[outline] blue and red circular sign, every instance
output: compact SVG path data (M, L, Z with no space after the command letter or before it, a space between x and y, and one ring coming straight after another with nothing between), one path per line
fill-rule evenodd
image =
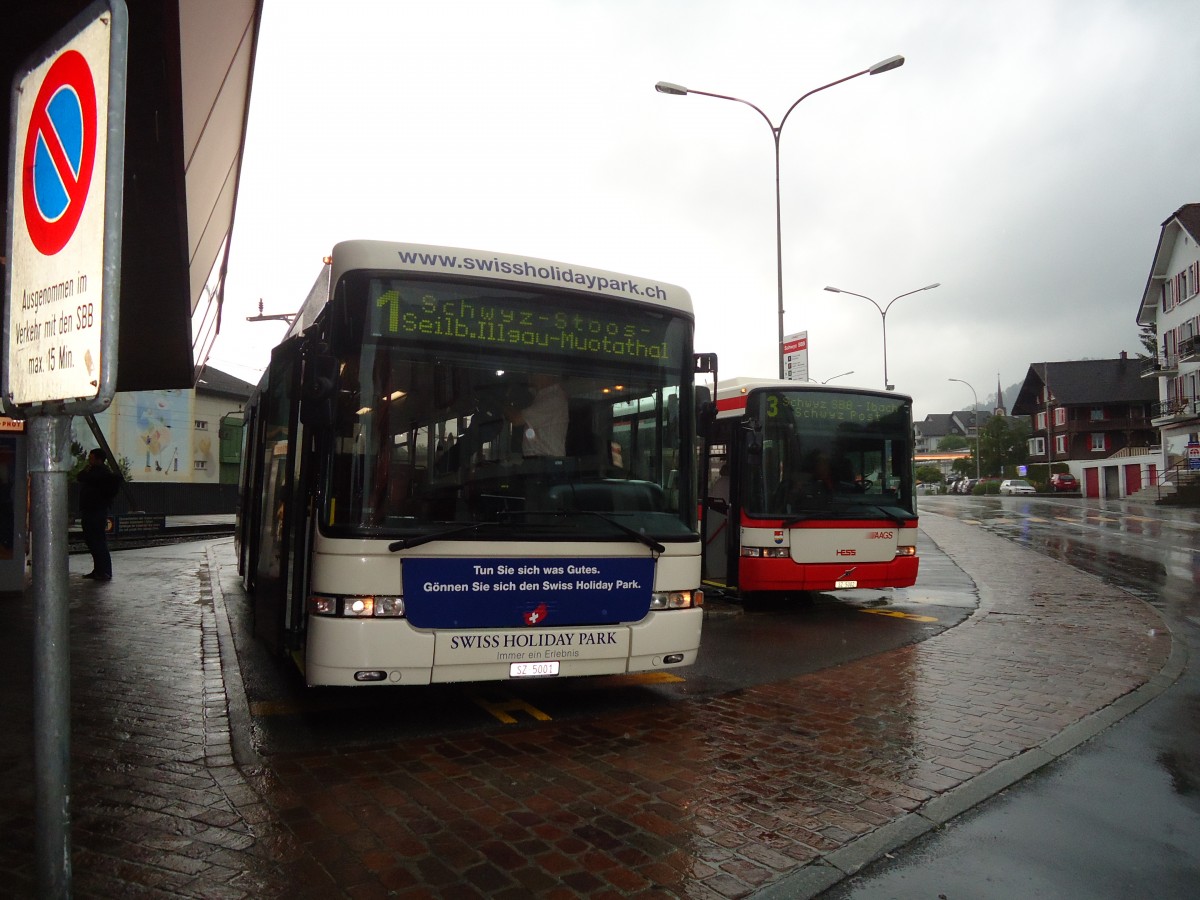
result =
M26 138L22 179L23 210L30 239L39 252L47 256L59 253L72 237L83 213L94 172L98 138L98 115L95 84L87 60L76 50L66 50L50 67L33 105Z

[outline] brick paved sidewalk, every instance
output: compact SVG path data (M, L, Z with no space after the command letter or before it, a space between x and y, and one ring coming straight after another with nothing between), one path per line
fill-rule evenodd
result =
M1172 643L1157 614L1143 603L1092 578L973 527L928 514L922 527L979 585L981 608L969 621L929 640L830 670L705 700L610 714L602 720L539 724L347 752L275 756L245 773L232 764L215 623L224 601L203 549L188 544L145 552L138 580L72 587L76 896L315 897L682 897L807 896L1060 754L1146 699L1169 678ZM19 897L32 888L30 769L12 740L0 743L0 789L16 800L0 813L0 872ZM23 612L0 600L0 646L6 653ZM10 684L0 722L7 734L28 733L27 713L13 714ZM218 546L210 558L232 567L231 545Z

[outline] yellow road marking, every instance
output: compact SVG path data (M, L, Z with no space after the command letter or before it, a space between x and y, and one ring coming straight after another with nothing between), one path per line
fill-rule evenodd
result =
M938 618L912 614L894 610L876 609L861 609L862 612L912 620L922 622L937 622Z
M514 712L522 712L539 721L551 721L551 716L533 706L527 702L511 694L507 694L492 701L479 694L471 694L471 699L478 705L501 722L505 724L516 724L518 720L509 713Z
M604 686L622 685L676 683L686 681L683 677L667 671L653 671L649 672L633 673L626 675L612 676L604 679Z

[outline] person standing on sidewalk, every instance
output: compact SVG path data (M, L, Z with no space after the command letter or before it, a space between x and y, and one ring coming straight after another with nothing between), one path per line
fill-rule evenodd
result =
M104 452L97 447L89 452L86 467L75 477L79 487L79 506L81 526L84 539L93 560L93 570L82 577L102 581L109 581L112 577L111 557L107 543L107 517L111 502L119 490L119 478L106 464Z

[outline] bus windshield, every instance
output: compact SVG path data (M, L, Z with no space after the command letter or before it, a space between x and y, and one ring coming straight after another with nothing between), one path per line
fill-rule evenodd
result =
M340 368L320 523L324 532L333 536L392 537L406 547L421 539L498 540L629 540L631 534L653 541L695 540L695 505L690 383L691 318L615 297L590 306L573 294L536 287L499 287L430 278L351 272L337 285L330 306L330 346Z
M883 515L901 522L914 518L912 440L907 399L857 392L773 389L753 393L746 406L750 427L743 431L752 457L759 454L762 464L743 466L741 487L744 509L749 516L792 519L877 517Z

